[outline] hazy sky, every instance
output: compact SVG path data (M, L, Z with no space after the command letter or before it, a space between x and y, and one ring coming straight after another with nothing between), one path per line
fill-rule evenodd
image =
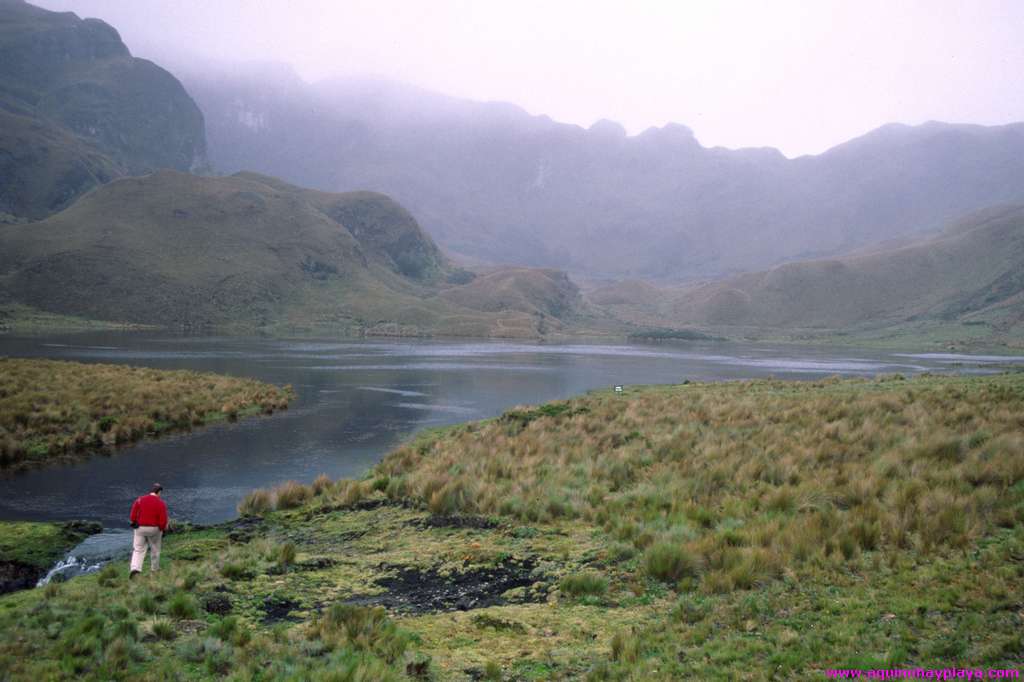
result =
M889 121L916 123L931 120L993 124L1024 120L1024 0L897 0L643 1L331 0L36 0L38 5L101 18L116 26L135 55L159 59L173 53L220 60L266 60L290 62L307 81L335 74L377 74L466 98L511 101L534 113L586 126L603 117L618 120L632 133L671 121L690 126L704 145L779 147L787 156L818 152Z

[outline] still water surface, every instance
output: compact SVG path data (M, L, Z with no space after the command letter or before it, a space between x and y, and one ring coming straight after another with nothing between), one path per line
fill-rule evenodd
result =
M845 349L724 343L574 344L426 341L328 341L186 337L143 333L99 333L60 336L0 337L0 355L142 365L159 368L211 371L295 386L298 396L288 411L142 443L110 455L0 478L0 518L45 520L96 519L113 528L124 527L129 503L155 480L162 483L173 518L206 523L232 518L238 501L249 490L290 479L308 482L321 473L336 477L360 475L388 451L419 429L494 416L514 405L543 402L617 384L675 383L684 380L727 380L769 376L806 379L835 374L868 376L886 372L959 371L984 372L1008 359L995 356L919 355Z

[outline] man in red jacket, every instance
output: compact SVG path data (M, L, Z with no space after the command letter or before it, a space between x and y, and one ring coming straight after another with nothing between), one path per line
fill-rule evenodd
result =
M153 573L159 569L159 559L162 537L167 527L168 517L166 503L161 499L162 487L158 482L151 487L151 492L136 499L131 508L130 517L131 525L134 530L133 551L130 567L130 578L133 578L141 572L147 549L151 550L150 566Z

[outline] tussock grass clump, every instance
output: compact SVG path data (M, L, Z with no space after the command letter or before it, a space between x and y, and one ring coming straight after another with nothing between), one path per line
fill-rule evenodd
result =
M247 558L240 558L237 554L222 563L219 569L220 575L229 580L241 580L252 576L253 571L249 569L252 561Z
M657 579L673 583L687 577L696 577L698 573L698 562L683 546L668 542L659 542L650 546L644 554L644 567L648 574Z
M168 601L167 608L168 614L174 618L179 619L194 619L198 617L200 611L197 601L190 595L183 592L178 592Z
M289 541L280 546L277 553L277 559L278 563L282 568L290 565L295 562L297 551L295 544Z
M243 515L261 515L274 510L274 497L270 491L263 489L256 489L247 494L242 500L237 507L239 514Z
M314 495L321 495L330 490L333 484L330 478L326 474L322 473L312 482L312 490Z
M326 610L310 627L308 633L309 639L319 640L330 650L350 648L374 654L388 663L392 663L401 658L412 640L410 635L399 629L382 608L378 607L372 608L336 603Z
M0 468L103 449L136 441L148 436L250 414L267 413L286 408L295 395L291 387L281 388L253 380L204 373L36 359L0 358Z
M178 635L174 627L169 621L162 619L153 622L151 626L151 631L154 637L159 640L168 641L172 640Z
M299 483L295 481L288 481L274 488L273 493L276 509L290 509L298 507L308 500L313 497L313 490L308 486Z
M564 576L559 583L559 589L564 593L574 597L591 596L602 596L608 592L608 579L593 571L585 571Z
M298 508L318 494L316 487L304 485L295 481L287 481L270 490L264 489L256 489L247 494L238 505L237 509L241 515L262 515L272 511ZM321 481L320 486L321 491L329 489Z

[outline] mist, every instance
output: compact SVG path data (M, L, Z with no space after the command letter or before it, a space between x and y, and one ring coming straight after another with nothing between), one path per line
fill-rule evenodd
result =
M702 145L734 148L772 146L790 157L819 152L888 122L915 124L930 120L1001 125L1024 117L1024 5L1012 1L956 2L759 2L687 3L533 2L481 3L453 0L425 3L358 1L340 3L298 2L197 1L43 0L40 6L100 18L117 27L132 52L168 65L250 61L287 63L309 82L340 75L377 76L460 97L511 102L531 112L586 127L603 118L622 123L631 135L672 121L691 127Z

